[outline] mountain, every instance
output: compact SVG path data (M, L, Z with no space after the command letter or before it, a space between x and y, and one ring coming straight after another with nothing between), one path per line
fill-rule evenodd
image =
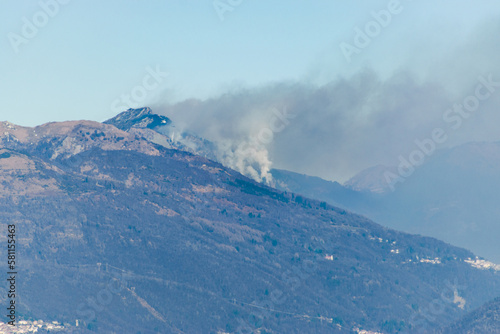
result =
M167 148L171 148L188 152L205 157L212 160L217 160L217 152L215 144L209 141L199 137L189 132L178 129L168 117L155 114L149 107L127 110L104 122L104 124L110 124L122 130L136 135Z
M87 121L51 123L33 128L22 127L5 122L0 123L0 206L2 229L7 232L7 225L15 225L17 242L17 316L20 325L44 327L38 332L55 332L54 326L66 333L316 333L377 331L382 333L411 332L448 324L500 294L500 270L469 252L435 239L407 234L385 228L363 217L316 200L267 187L202 156L160 145L144 136L165 123L150 125L147 114L142 114L144 126L132 126L122 117L123 130L113 125ZM7 286L1 285L0 294L6 304ZM0 238L5 245L8 236L5 232Z
M329 181L316 177L279 169L272 169L271 171L276 189L284 191L292 192L322 201L325 201L333 205L344 208L351 208L359 207L366 208L371 207L370 194L364 192L356 191L333 181Z
M158 129L167 128L172 126L172 121L167 117L159 115L153 113L151 109L146 107L147 108L135 109L130 109L119 114L111 119L104 122L106 124L111 124L120 129L126 131L132 128L139 128Z
M421 166L417 167L412 175L406 178L403 183L396 183L394 191L390 191L384 175L385 171L394 172L394 168L375 167L362 172L345 184L343 189L336 185L337 191L332 191L332 182L316 180L309 185L304 184L302 176L295 175L293 179L281 180L281 174L272 173L278 188L296 192L361 213L386 226L407 232L431 236L471 250L495 262L500 262L500 225L498 221L500 210L498 203L498 190L500 186L500 143L483 143L467 143L454 148L437 151ZM298 186L296 180L303 182ZM386 187L381 186L385 181Z
M346 182L344 186L353 190L362 192L379 193L383 194L391 190L390 185L387 181L385 177L385 173L388 172L396 174L398 168L381 165L377 165L366 169L357 174Z
M496 299L471 312L452 325L440 331L439 334L453 334L457 333L478 334L497 334L500 330L500 298L496 298Z
M471 250L493 261L500 263L500 245L497 241L500 236L500 226L498 222L500 211L497 202L500 185L500 143L471 143L450 149L439 150L429 157L424 165L416 168L415 172L402 183L396 183L394 192L385 177L387 171L397 176L397 168L379 165L362 171L343 185L336 182L332 182L283 170L271 170L275 187L280 190L298 193L322 201L365 215L385 226L411 233L431 236ZM222 163L215 144L190 133L179 131L167 117L154 114L150 108L128 110L105 122L168 148L174 148L202 156Z

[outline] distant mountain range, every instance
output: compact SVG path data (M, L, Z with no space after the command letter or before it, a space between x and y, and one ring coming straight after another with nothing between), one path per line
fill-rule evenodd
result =
M29 323L40 320L47 324L54 321L68 333L347 333L369 331L388 333L425 331L448 325L500 294L500 269L470 252L435 239L398 232L381 226L366 218L329 204L287 191L281 191L258 183L214 161L188 151L210 153L210 144L194 135L178 133L168 118L155 115L149 109L129 110L102 124L88 121L49 123L32 129L4 122L0 123L0 205L3 225L16 224L19 254L18 317ZM334 184L331 192L356 198L358 192ZM0 296L6 296L6 285L0 285ZM46 326L38 332L54 332ZM181 143L176 137L187 138Z
M278 189L292 191L360 213L386 226L407 232L435 237L471 250L496 262L500 262L500 208L498 204L500 184L500 143L470 143L457 147L438 151L423 165L417 168L413 174L403 183L398 183L393 192L389 190L384 175L385 171L394 172L393 168L378 166L362 172L344 185L287 171L272 171Z

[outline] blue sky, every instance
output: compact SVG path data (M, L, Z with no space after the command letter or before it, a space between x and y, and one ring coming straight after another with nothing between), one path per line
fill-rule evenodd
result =
M385 9L390 1L325 1L284 0L268 2L244 0L225 13L221 22L212 0L152 1L83 1L73 0L61 5L58 11L26 44L19 45L19 53L15 52L9 40L9 32L22 36L23 16L33 23L33 17L43 9L38 1L13 1L1 0L0 59L2 101L0 119L31 126L50 121L89 119L101 121L114 115L113 101L142 83L148 68L158 68L170 74L137 105L161 99L173 102L192 97L204 98L220 94L235 88L285 80L324 82L341 75L350 75L369 65L383 76L410 62L415 69L425 66L436 52L441 52L483 22L500 13L500 2L482 1L480 7L465 1L442 1L437 5L432 1L401 1L402 11L351 63L347 63L339 48L340 41L352 42L354 26L362 26L371 19L370 12ZM412 59L416 50L423 53L419 59ZM440 39L432 32L438 28ZM425 45L437 50L422 49Z
M263 128L278 104L301 115L262 149L264 161L272 162L272 166L343 181L365 168L378 164L397 165L399 156L406 155L414 149L416 140L428 137L434 127L442 127L444 111L471 93L481 76L493 75L500 82L500 35L500 2L496 0L471 1L391 0L314 0L282 0L268 1L246 0L118 0L98 1L60 0L16 1L0 0L0 50L1 96L0 119L26 126L33 126L52 121L89 119L101 122L130 107L152 106L184 127L214 141L231 141L234 147L246 142ZM443 147L471 141L500 141L498 108L500 89L457 131L452 132ZM358 48L347 58L340 47L347 44ZM222 14L215 7L227 9ZM192 98L195 103L181 103Z

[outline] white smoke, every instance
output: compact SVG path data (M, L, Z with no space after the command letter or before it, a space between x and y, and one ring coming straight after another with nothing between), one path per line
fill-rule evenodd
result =
M264 182L270 185L272 184L272 176L270 172L272 164L267 147L257 139L254 137L239 142L235 142L230 140L223 140L217 143L217 160L224 165L252 178L258 182Z
M290 100L289 93L285 90L285 96L277 97L264 89L255 97L256 89L250 89L204 101L190 100L172 105L162 105L152 108L157 112L171 118L178 129L185 129L190 133L210 141L213 145L205 153L193 152L218 161L225 166L235 170L259 182L263 182L269 185L273 185L272 176L270 172L273 162L270 156L270 150L274 142L275 135L286 128L290 116L284 112L286 104L284 100ZM176 131L176 136L170 139L187 147L193 147L192 139ZM202 149L199 142L197 142L198 149Z

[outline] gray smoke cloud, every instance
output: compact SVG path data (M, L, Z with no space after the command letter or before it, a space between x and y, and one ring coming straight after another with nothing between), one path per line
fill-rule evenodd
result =
M173 104L159 102L154 105L154 110L171 118L179 126L217 143L219 159L225 164L257 180L272 182L269 172L272 167L281 168L338 181L345 181L361 170L378 164L397 165L399 155L409 153L415 146L415 141L428 137L434 128L447 126L443 122L444 112L473 92L479 76L490 75L500 83L500 65L497 60L500 44L498 33L499 24L496 20L484 26L462 43L438 56L427 51L421 62L414 66L409 65L383 78L374 70L368 68L359 71L348 77L339 77L320 85L309 82L278 82L255 87L239 88L207 100L192 99ZM464 121L462 128L452 133L444 146L453 146L469 141L491 141L500 140L498 129L500 118L498 111L500 91L481 105L480 110Z

